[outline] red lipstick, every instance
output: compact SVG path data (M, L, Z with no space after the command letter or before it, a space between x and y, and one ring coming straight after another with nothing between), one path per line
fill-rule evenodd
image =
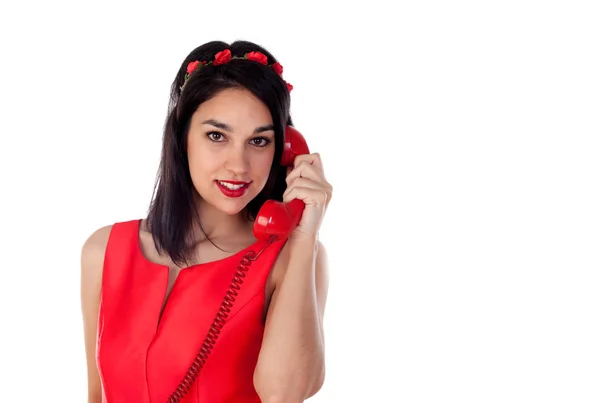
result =
M250 182L236 181L228 181L230 180L225 181L215 180L218 187L225 196L233 198L238 198L242 196L247 192Z

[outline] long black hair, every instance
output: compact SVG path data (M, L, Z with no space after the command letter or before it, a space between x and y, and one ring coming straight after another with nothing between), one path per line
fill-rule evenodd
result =
M193 226L196 222L203 231L195 201L195 189L191 179L187 154L187 138L192 116L199 106L223 90L231 88L246 88L265 104L271 113L275 134L275 153L268 180L264 188L245 208L246 219L253 221L265 200L272 199L281 201L286 187L286 168L280 165L282 155L285 126L292 124L290 113L290 95L286 83L275 70L258 62L241 59L232 59L227 63L216 66L206 65L191 75L181 91L189 62L197 61L212 61L218 52L229 49L232 56L242 57L248 52L259 52L267 56L268 66L278 62L272 54L262 47L249 41L236 41L230 44L219 41L211 41L194 49L183 61L172 84L168 110L163 135L161 159L147 218L147 224L159 253L167 253L173 262L186 264L193 251Z

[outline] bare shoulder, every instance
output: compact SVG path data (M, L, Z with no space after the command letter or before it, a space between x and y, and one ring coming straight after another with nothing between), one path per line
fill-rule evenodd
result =
M98 313L105 253L112 228L112 224L95 230L85 241L81 250L81 298L84 322L86 322L86 326L95 324L95 320Z
M112 228L112 224L100 228L96 230L87 238L82 247L81 254L81 305L83 321L86 360L87 364L88 398L88 402L102 402L102 396L100 379L95 360L96 354L96 344L97 322L99 310L103 268L106 249Z
M105 253L112 228L112 225L107 225L96 230L87 238L82 247L81 254L81 264L82 274L88 276L101 274Z
M100 292L105 253L112 228L112 224L95 230L85 241L81 250L81 295L84 308L88 308L97 304Z

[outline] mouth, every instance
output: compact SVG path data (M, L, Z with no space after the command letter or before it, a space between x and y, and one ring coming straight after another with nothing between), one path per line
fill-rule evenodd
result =
M225 196L235 198L243 196L246 193L251 182L231 181L227 181L215 180L218 187Z

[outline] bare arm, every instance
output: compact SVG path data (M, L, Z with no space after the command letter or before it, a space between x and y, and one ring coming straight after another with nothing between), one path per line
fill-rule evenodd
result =
M111 225L97 230L87 239L82 248L81 257L81 303L84 331L85 350L87 366L88 388L88 403L102 403L102 393L100 379L96 363L96 341L97 327L104 256L110 233Z
M322 244L315 239L299 238L289 240L282 251L274 269L282 274L276 276L276 284L267 315L265 333L254 376L254 385L262 401L270 403L282 402L291 403L302 402L317 393L324 382L325 373L323 318L327 296L328 284L328 272L326 252Z

